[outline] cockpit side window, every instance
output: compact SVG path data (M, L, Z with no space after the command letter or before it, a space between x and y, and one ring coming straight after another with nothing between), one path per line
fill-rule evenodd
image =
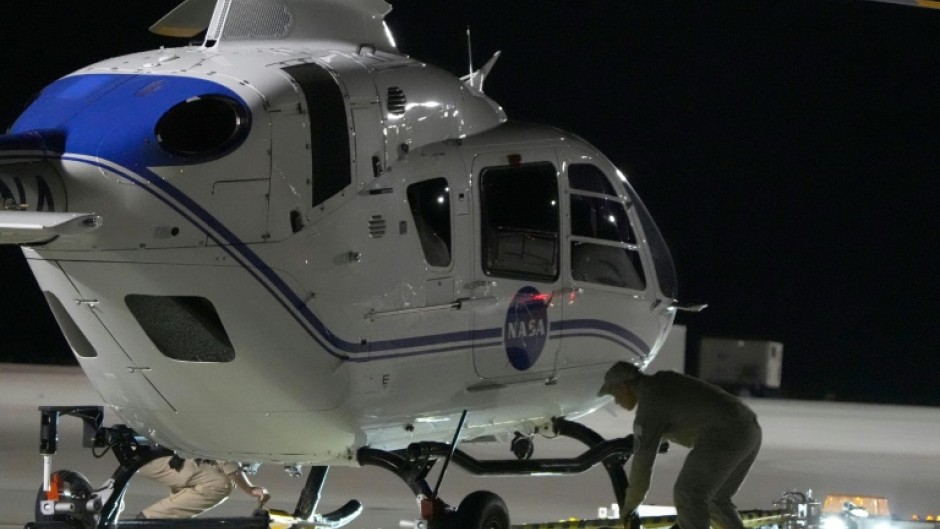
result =
M492 276L508 277L550 282L558 278L559 262L559 218L557 172L553 164L545 162L510 166L489 167L482 171L480 184L481 194L482 260L485 273Z
M570 198L571 204L572 234L580 236L618 242L636 246L636 238L630 225L626 210L620 200L613 198L602 198L579 194L573 191Z
M610 182L600 169L590 164L571 164L568 170L570 193L571 243L571 272L573 280L643 291L647 285L635 233L630 223L625 201L617 197Z
M429 265L441 267L449 266L451 262L451 225L449 187L446 178L436 178L410 185L407 189L408 200L425 259Z

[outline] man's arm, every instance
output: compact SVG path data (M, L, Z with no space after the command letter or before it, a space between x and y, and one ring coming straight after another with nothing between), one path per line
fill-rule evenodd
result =
M236 485L240 489L250 495L258 498L262 505L270 499L270 495L264 487L257 486L253 486L243 471L237 469L237 471L228 475Z
M663 433L663 427L656 421L649 421L638 415L634 425L634 450L629 477L629 481L625 496L624 515L632 514L645 498L650 486L653 467Z
M222 469L228 478L232 480L238 488L248 494L257 498L262 505L268 501L271 497L266 488L259 486L254 486L249 480L246 475L236 463L230 462L226 462L222 464Z

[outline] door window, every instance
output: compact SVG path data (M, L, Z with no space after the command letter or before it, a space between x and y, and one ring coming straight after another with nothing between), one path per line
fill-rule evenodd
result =
M550 282L558 278L559 262L559 220L557 171L551 163L543 162L523 165L485 168L481 173L481 199L482 255L484 271L488 275Z
M437 178L410 185L407 190L407 196L425 259L429 265L441 267L449 266L451 261L451 225L449 191L447 180L443 178Z

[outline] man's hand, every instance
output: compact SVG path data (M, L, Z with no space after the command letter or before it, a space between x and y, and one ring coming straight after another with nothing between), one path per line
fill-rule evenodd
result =
M256 486L252 486L248 489L248 493L253 496L260 500L269 495L267 491L264 487Z
M622 525L624 529L640 529L641 525L639 517L636 511L631 511L623 515L622 520Z
M264 504L270 500L271 496L265 487L255 486L251 488L249 494L257 498L259 502L259 509L263 508Z

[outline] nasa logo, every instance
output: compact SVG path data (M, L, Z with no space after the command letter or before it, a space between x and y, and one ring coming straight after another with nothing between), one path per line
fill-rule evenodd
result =
M508 358L512 366L518 370L526 370L532 367L537 361L544 347L548 333L548 327L547 298L534 287L528 286L519 290L510 304L505 323L504 342Z

